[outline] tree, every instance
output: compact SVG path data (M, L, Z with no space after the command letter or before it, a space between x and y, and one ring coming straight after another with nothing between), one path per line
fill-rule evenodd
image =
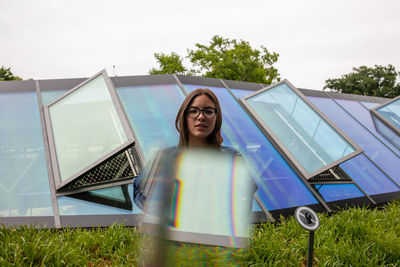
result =
M183 60L179 55L174 52L173 51L170 55L162 53L154 53L154 55L157 61L160 66L160 69L158 69L152 68L149 72L149 74L185 74L188 70L183 66L182 61Z
M0 81L6 81L17 80L21 80L23 79L17 76L14 76L10 69L11 68L5 68L3 65L0 69Z
M199 72L203 72L201 76L208 77L242 81L251 82L255 82L269 84L280 80L278 70L272 66L278 61L279 54L275 53L269 53L265 47L261 46L261 50L253 49L248 42L242 40L238 41L234 39L230 40L216 35L212 39L209 45L196 44L197 50L188 50L188 57L193 64L199 68Z
M279 55L276 53L269 53L265 47L261 46L261 50L253 49L248 42L242 40L238 41L234 39L230 40L217 35L211 38L210 45L195 44L196 49L188 51L187 57L193 65L191 69L185 68L182 63L182 58L174 52L170 54L156 53L154 54L161 69L156 69L152 68L148 74L169 74L174 73L190 75L199 75L207 77L270 84L280 80L278 70L272 66L277 62Z
M400 95L400 83L396 81L400 73L396 71L395 67L389 64L388 66L384 66L376 65L372 68L366 66L354 67L352 72L341 76L341 78L330 79L326 80L323 90L328 89L335 92L354 94L392 98Z

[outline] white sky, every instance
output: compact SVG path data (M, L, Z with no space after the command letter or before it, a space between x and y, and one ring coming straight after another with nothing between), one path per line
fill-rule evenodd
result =
M332 1L316 0L288 1L290 0L262 1L212 0L194 1L189 0L161 1L153 1L115 0L111 1L90 0L0 0L0 66L10 67L13 73L24 78L40 79L89 77L105 67L109 75L113 75L113 65L118 76L131 75L145 75L153 67L157 67L153 53L158 52L170 53L174 51L182 56L186 56L186 50L195 48L195 43L207 44L213 36L217 34L226 38L242 39L249 42L253 48L266 47L272 52L281 54L276 65L282 78L286 78L297 87L321 90L326 79L339 77L343 74L350 72L352 67L363 65L371 66L392 64L400 72L400 0L336 0Z

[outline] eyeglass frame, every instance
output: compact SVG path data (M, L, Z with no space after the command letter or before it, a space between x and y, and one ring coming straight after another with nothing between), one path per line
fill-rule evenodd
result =
M185 115L189 117L189 118L196 119L200 116L201 113L203 113L204 118L209 119L213 119L215 118L218 111L218 109L213 107L206 107L203 109L201 109L195 106L190 106L185 109ZM188 113L188 111L192 108L193 108L199 111L199 112L196 117L191 117ZM210 118L205 115L204 111L206 110L210 110L211 109L215 111L214 116Z

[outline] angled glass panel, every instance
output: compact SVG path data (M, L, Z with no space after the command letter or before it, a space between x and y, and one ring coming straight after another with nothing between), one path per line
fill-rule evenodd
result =
M354 198L361 197L365 197L365 195L353 184L338 184L334 185L325 185L317 186L318 191L327 202Z
M44 148L38 101L36 92L20 92L18 93L0 93L0 217L29 216L53 216L53 211Z
M115 207L131 211L133 206L131 196L128 191L128 185L124 184L126 185L117 186L96 190L70 195L70 197L101 204L113 207Z
M259 91L243 99L246 106L266 130L272 139L288 157L296 167L303 177L308 179L334 166L347 159L359 154L361 150L337 129L325 119L301 93L287 82L285 81L278 84Z
M133 135L123 114L117 97L111 82L105 72L106 71L102 71L73 89L49 105L45 107L45 111L53 169L56 179L57 190L61 188L105 161L133 145L134 142Z
M384 126L380 121L375 122L375 126L373 119L377 120L372 115L369 110L364 107L363 105L358 102L353 100L336 99L334 100L344 108L354 117L359 121L370 131L391 149L398 155L400 155L400 150L393 145L393 144L387 140L396 138L396 135L389 129L386 133ZM386 137L381 134L382 130L386 135ZM375 128L378 128L381 127L383 128L379 131ZM375 104L379 105L378 103Z
M363 149L365 154L373 161L393 180L398 184L400 184L400 168L396 168L393 166L399 166L400 162L400 158L379 140L363 127L337 104L331 99L327 98L315 97L310 97L307 98L311 101L343 131Z
M400 96L392 100L371 110L376 128L378 132L379 132L390 142L398 149L400 149Z
M376 108L376 112L377 112L394 126L399 130L400 130L400 97L397 97L397 98L389 103L388 103Z
M223 117L222 130L222 135L224 139L223 145L237 149L245 158L248 161L251 174L258 187L257 195L261 202L262 208L270 211L284 209L299 206L319 203L307 188L301 179L260 130L246 112L229 92L227 89L223 88L206 86L216 94L220 102ZM205 88L204 85L190 85L184 84L185 89L190 92L198 88Z
M131 210L127 209L124 207L120 207L117 205L110 205L110 203L105 203L104 198L102 201L96 201L92 198L93 199L85 199L85 201L81 198L74 198L70 196L63 196L57 198L59 207L59 211L61 216L68 215L95 215L118 214L142 214L142 211L136 206L134 202L131 202L132 207ZM115 197L114 201L118 201L117 195L122 195L123 193L121 186L106 188L110 190L99 189L101 190L93 190L89 192L93 196L97 196L98 200L102 197L108 196L110 198ZM128 195L129 200L133 200L133 185L128 183L127 188Z

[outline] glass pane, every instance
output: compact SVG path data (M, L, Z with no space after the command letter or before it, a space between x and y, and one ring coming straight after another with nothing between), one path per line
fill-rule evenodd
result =
M49 107L50 116L60 175L62 181L67 179L112 151L127 142L128 139L124 131L104 78L100 75Z
M222 133L224 140L223 145L235 148L243 155L248 162L252 176L258 186L258 190L256 193L264 206L269 210L277 210L292 207L318 203L311 193L306 187L302 181L259 129L240 105L225 88L207 87L215 93L220 102L223 116ZM183 85L189 93L197 88L204 88L204 86L198 85Z
M399 166L400 162L400 158L363 127L331 99L316 97L308 97L313 103L315 105L347 135L363 149L365 154L370 158L385 172L394 180L398 183L400 183L400 168L395 168L392 166Z
M254 91L239 89L230 89L233 94L234 94L236 98L240 99L245 97L251 94L252 93L256 92Z
M302 99L287 84L282 83L247 99L246 101L280 141L285 148L289 151L305 170L309 174L316 172L321 168L334 162L354 152L355 148L348 142L331 126Z
M384 124L384 123L374 116L373 118L374 120L377 131L387 140L392 144L394 145L392 146L391 144L390 147L396 152L398 152L397 155L400 155L399 148L400 150L400 136L396 134L393 130Z
M340 200L353 198L366 196L353 184L340 184L336 185L324 185L320 187L319 192L322 196L327 202Z
M393 139L394 135L394 132L388 129L388 133L383 129L378 132L375 127L374 123L372 119L371 112L362 105L356 101L349 100L335 99L340 105L344 108L354 117L359 121L383 142L388 146L398 155L400 155L400 150L391 144L388 140ZM379 125L383 123L377 122ZM400 148L400 142L399 145Z
M52 102L54 101L68 91L66 90L51 90L47 91L41 91L42 103L43 106L48 105Z
M163 85L128 87L120 87L116 89L133 129L137 139L147 161L151 159L155 152L161 149L178 144L179 136L175 126L175 119L179 108L185 97L178 85L173 84L171 85Z
M8 217L13 216L53 216L49 184L40 118L36 92L22 92L20 93L1 93L0 96L0 204L0 216Z
M398 187L384 174L371 162L368 159L365 155L361 154L339 165L367 194L372 195L400 191L400 188Z
M96 190L90 191L90 194L101 197L106 197L104 198L112 199L118 201L125 201L125 198L124 193L122 190L121 186L115 186L113 187Z
M60 215L90 215L123 214L141 214L142 212L135 204L132 200L133 209L134 210L130 211L123 209L86 201L81 200L65 196L62 197L58 197L58 203L59 207ZM128 191L131 199L133 198L133 186L131 183L128 187ZM95 190L89 192L96 194L105 194L104 190ZM116 188L121 188L120 186L116 186ZM118 189L109 189L112 191Z
M360 103L368 109L372 109L380 105L379 103L372 102L368 102L362 101Z
M376 110L379 114L380 114L395 127L399 130L400 130L400 98Z

